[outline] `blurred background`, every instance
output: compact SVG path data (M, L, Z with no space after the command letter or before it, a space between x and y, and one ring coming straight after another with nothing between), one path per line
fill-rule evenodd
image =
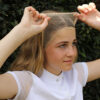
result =
M92 2L96 3L97 7L97 8L100 12L100 0L0 0L0 39L2 39L13 27L19 23L23 14L23 12L24 8L28 6L32 6L38 10L40 12L44 10L53 10L65 12L73 12L77 11L77 6L82 4L86 4L90 2ZM79 54L78 61L84 62L89 61L91 61L100 58L100 32L94 29L79 21L78 21L76 25L77 36L78 40L78 48ZM83 92L84 90L84 100L100 100L100 79L93 81L89 83L85 86ZM10 65L14 60L16 57L18 51L20 47L6 60L6 61L3 66L0 70L0 73L3 73L9 70Z

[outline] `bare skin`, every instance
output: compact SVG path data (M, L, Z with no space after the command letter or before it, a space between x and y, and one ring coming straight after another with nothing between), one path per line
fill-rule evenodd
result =
M100 30L100 12L96 9L96 5L94 3L91 3L87 4L83 4L82 6L78 6L77 8L80 13L76 13L75 16L80 20L92 27L98 30Z
M73 41L74 43L76 39L75 36L75 31L72 27L72 30L68 29L69 28L66 28L58 30L58 32L56 32L55 37L54 35L47 47L45 51L46 51L46 56L47 62L45 66L48 71L56 75L59 75L62 71L66 71L70 69L71 69L72 64L73 64L74 60L73 59L71 64L70 62L70 67L69 64L68 66L69 62L66 62L66 64L62 63L66 57L66 61L67 60L71 58L75 59L77 52L76 54L76 50L72 49L74 50L70 49L73 47ZM89 5L85 4L81 6L78 6L78 9L80 13L77 13L75 16L80 20L92 27L96 29L100 30L100 13L96 8L96 7L94 3L90 3ZM88 72L88 82L92 81L96 79L100 78L100 59L97 60L89 62L87 62L89 74ZM56 45L58 42L58 47L60 48L60 46L59 45L60 45L62 45L63 49L58 50L57 46ZM65 43L60 44L59 43L59 42L63 42L64 41L68 41ZM70 33L72 34L69 34Z
M45 53L46 59L45 68L50 72L56 75L58 75L63 71L71 70L72 69L72 65L75 60L75 59L77 55L77 48L76 46L77 42L76 37L75 28L71 27L65 27L61 29L60 29L54 33L53 37L52 38L45 49Z
M96 9L96 5L94 3L90 3L88 4L84 4L80 6L78 6L78 9L80 13L77 13L75 16L80 20L92 27L98 30L100 30L100 12ZM97 60L89 62L87 62L89 74L88 72L88 82L89 82L96 79L100 78L100 59ZM99 32L98 33L99 35Z
M32 36L33 36L44 30L48 23L49 18L44 15L39 14L34 8L30 7L26 8L25 7L25 11L22 19L20 23L16 26L15 27L11 32L0 41L0 67L2 67L2 66L6 60L17 47L19 46L26 40ZM100 12L95 8L91 5L90 7L89 5L83 6L83 4L80 8L79 6L78 9L80 13L76 14L76 17L82 21L96 29L100 30L100 20L99 22L100 17L99 16ZM15 97L18 91L18 88L15 80L12 75L8 74L5 73L5 74L0 75L0 99L6 99ZM77 38L75 38L74 34L70 37L74 37L72 40L67 40L68 42L68 47L68 51L67 50L67 49L64 49L66 52L69 52L68 54L70 54L68 58L68 55L66 59L63 59L63 61L65 61L69 60L70 57L71 59L71 60L64 65L61 67L57 65L57 70L58 68L60 69L56 71L58 72L53 72L52 69L51 63L48 63L51 61L49 60L46 64L47 71L49 67L49 70L50 72L56 74L56 75L60 74L61 71L69 70L71 69L71 65L76 54L73 48L72 47L72 43L77 40L74 40ZM87 63L89 71L88 81L96 80L94 79L100 78L100 59L97 59L99 60L88 62ZM55 45L49 45L46 50L47 50L46 53L48 53L48 57L50 57L48 50L49 46L53 47L52 48L53 54L56 49L53 46ZM59 49L65 46L66 48L66 44L61 45L63 46L59 46L58 45ZM59 42L59 35L57 39L56 37L56 41ZM62 41L64 38L63 36L66 34L64 33L63 33L62 37ZM66 69L65 66L67 63L69 66ZM88 11L87 13L85 10L86 9L88 9ZM63 54L63 57L65 57L65 54ZM56 62L57 62L60 60L58 59ZM89 10L90 8L93 10ZM84 7L88 6L87 7L87 8ZM62 57L62 55L59 56ZM62 31L64 32L64 30ZM55 41L54 43L56 43Z
M24 41L37 34L44 30L47 25L48 25L48 21L50 18L43 14L38 14L40 13L33 8L31 7L26 7L24 11L24 14L20 23L11 30L12 31L8 33L0 42L0 52L3 52L1 53L0 54L0 67L2 67L2 66L6 60L18 46L20 46ZM11 75L7 73L0 75L0 99L5 99L12 98L17 94L18 90L18 88L15 80L12 75Z
M3 52L0 55L0 67L2 67L2 66L5 61L16 48L21 45L24 41L33 36L39 33L44 30L47 25L48 25L48 21L50 18L43 14L39 14L34 8L30 7L26 7L24 13L24 14L20 23L11 30L11 32L6 35L0 42L0 52Z

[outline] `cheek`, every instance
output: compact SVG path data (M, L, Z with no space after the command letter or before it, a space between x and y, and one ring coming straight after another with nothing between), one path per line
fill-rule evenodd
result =
M46 58L47 62L52 63L57 63L55 62L60 63L61 61L61 60L63 57L62 53L57 50L47 50L46 53Z
M74 61L76 61L78 57L78 52L77 47L74 52Z
M53 57L55 61L61 62L61 61L63 57L63 56L62 52L58 51L54 51L53 53Z

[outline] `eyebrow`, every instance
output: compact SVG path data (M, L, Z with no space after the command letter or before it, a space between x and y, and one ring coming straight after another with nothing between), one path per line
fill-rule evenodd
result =
M66 44L70 42L67 41L62 41L56 44L64 44L62 43ZM77 39L74 39L73 42L77 42Z
M58 43L56 44L66 44L70 42L67 41L63 41Z

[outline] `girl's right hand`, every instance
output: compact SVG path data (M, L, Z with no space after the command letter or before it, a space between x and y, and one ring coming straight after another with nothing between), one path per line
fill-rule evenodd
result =
M31 37L41 32L45 29L48 24L48 21L50 18L43 14L39 14L38 11L37 12L34 8L30 7L26 7L24 11L24 14L20 23L13 28L7 35L3 38L2 39L0 42L0 67L2 67L2 66L6 60L16 49L17 48L25 41Z
M18 26L21 26L21 30L25 29L23 30L25 31L21 34L19 35L23 35L25 39L25 40L31 37L32 36L33 36L41 32L45 29L48 24L48 20L49 20L51 19L44 14L39 14L39 12L34 9L34 8L30 6L31 7L26 7L24 11L23 17L22 17L21 21Z

